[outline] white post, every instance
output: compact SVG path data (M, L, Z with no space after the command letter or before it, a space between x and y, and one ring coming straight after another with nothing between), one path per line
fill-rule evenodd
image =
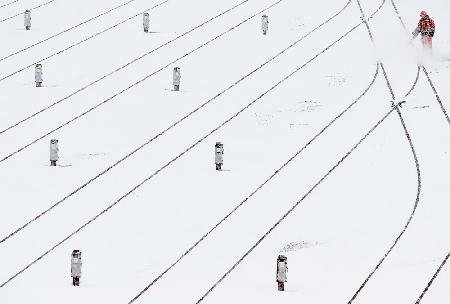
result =
M180 69L179 67L175 67L173 71L173 79L174 91L179 91L180 84L181 78Z
M285 289L284 283L287 282L287 273L288 269L287 264L287 257L283 255L279 255L277 259L277 266L276 279L278 286L278 290L280 291L284 291Z
M77 250L73 250L71 257L71 270L72 284L75 286L79 286L80 282L81 274L81 268L82 264L81 257L81 251Z
M56 139L51 139L50 142L50 165L52 166L56 166L56 164L59 158L59 153L58 140Z
M36 64L35 69L35 79L36 87L41 87L42 85L43 80L43 76L42 65L40 64Z
M267 15L263 15L261 21L261 26L263 33L263 35L266 35L268 31L268 26L269 24L268 17Z
M144 13L143 14L143 24L144 32L147 33L148 33L149 29L149 25L150 21L149 14L150 13L146 12Z
M24 13L24 25L26 29L26 30L30 30L31 28L31 12L30 10L26 10Z
M222 169L223 161L223 157L224 151L223 144L220 142L216 142L215 147L215 160L216 170L220 170Z

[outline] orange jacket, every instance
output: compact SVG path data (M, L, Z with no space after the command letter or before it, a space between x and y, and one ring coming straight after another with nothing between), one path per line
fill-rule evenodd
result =
M435 24L433 20L427 15L427 16L421 18L418 24L417 30L419 31L421 35L428 35L432 37L434 36L435 28Z

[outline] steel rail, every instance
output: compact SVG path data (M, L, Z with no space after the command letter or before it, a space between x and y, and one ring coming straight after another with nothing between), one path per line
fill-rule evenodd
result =
M406 232L415 215L420 199L422 181L419 161L417 155L410 133L408 130L399 107L396 107L396 111L400 121L412 153L417 176L417 184L416 197L414 202L412 211L406 223L400 233L398 234L393 243L386 252L356 291L348 302L350 304L354 301L365 287L369 281L391 253ZM387 87L392 97L391 105L395 104L396 97L391 84L385 68L382 62L379 63L383 71L383 75L385 79ZM366 21L365 23L371 41L375 46L375 43L370 26ZM414 84L405 96L409 95L415 87L418 81L420 69L419 71L418 69ZM360 0L357 1L362 16L364 17L365 14L360 3Z
M329 128L347 112L358 103L363 98L373 85L379 74L379 65L377 65L376 71L370 84L359 97L335 117L327 124L303 146L290 158L275 171L261 184L246 197L209 230L175 261L161 273L133 298L129 303L132 303L150 288L173 268L202 242L231 216L234 214L249 200L295 159Z
M0 135L1 135L23 123L33 118L55 106L62 103L66 101L77 94L82 92L88 88L98 83L133 64L168 45L189 34L226 14L240 6L248 2L250 0L244 0L236 5L214 16L172 39L169 40L155 48L133 59L125 64L106 74L82 87L74 91L68 95L39 110L28 116L14 123L8 127L0 131Z
M211 288L207 290L203 296L197 300L196 304L203 302L207 296L209 296L214 289L255 249L259 246L266 237L271 233L293 212L314 190L323 182L362 144L385 120L388 117L397 109L400 104L395 104L368 132L335 164L332 168L315 183L313 187L309 189L303 197L298 201L272 226L265 232L239 260L226 272L222 276L217 282L213 284Z
M246 202L286 166L305 149L330 126L352 107L367 93L374 83L378 75L378 70L379 66L377 63L377 69L373 80L360 97L336 117L309 142L302 148L290 159L282 165L282 167L274 172L271 177L270 177L239 204L227 215L220 221L208 232L204 235L192 246L173 263L167 268L143 290L129 302L129 304L133 302L157 281L171 269L182 259L188 254L213 231ZM215 283L197 302L198 303L202 302L206 296L210 294L227 275L233 271L235 267L244 260L247 255L257 247L268 234L280 224L282 220L290 214L307 195L311 192L335 169L339 166L340 161L337 166L330 170L310 191L306 196L284 215L286 216L281 219L261 238L258 241L238 262ZM326 50L341 40L362 24L362 23L353 28L325 49ZM377 127L375 127L356 145L352 151ZM395 110L391 109L388 113L377 125L377 126ZM349 153L343 158L345 159L349 154Z
M74 48L94 38L98 37L103 34L122 25L131 20L141 15L145 12L152 10L168 2L170 0L165 0L145 10L138 13L119 22L111 26L87 37L77 42L72 44L69 46L40 59L17 70L4 76L0 76L0 82L5 80L29 68L34 66L35 64L44 62L56 56L58 56L65 52Z
M449 125L450 125L450 118L448 113L438 93L434 84L431 79L427 70L424 65L419 65L417 66L421 67L427 78L429 84L442 111ZM391 3L400 22L402 26L406 33L408 32L405 24L398 9L396 4L395 4L394 0L391 0Z
M218 39L233 31L245 23L262 13L279 4L285 0L278 0L278 1L255 14L247 18L234 26L211 39L192 49L183 55L173 60L137 81L135 82L111 96L85 111L46 133L28 143L17 150L1 158L0 163L3 162L53 133L76 121L118 97L119 96L144 82L151 77L162 71L168 67L194 53ZM88 85L78 90L44 109L32 115L32 117L55 105L82 91L90 85ZM118 71L117 69L115 72L110 73L95 81L97 82ZM119 70L132 63L131 61L130 63L119 68ZM243 0L245 1L240 3L242 4L249 0ZM177 38L175 38L170 41L173 41ZM32 118L30 117L26 119Z
M69 198L73 196L93 182L130 157L170 130L197 112L211 103L236 86L261 69L295 46L320 28L332 20L348 7L351 1L349 0L345 6L339 12L320 24L269 59L236 81L190 112L179 119L135 149L84 183L45 210L40 213L1 239L0 244L6 241L17 234L42 217L60 205ZM378 75L378 64L377 66L376 75Z
M435 280L438 276L440 272L445 265L447 261L450 257L450 251L443 260L438 268L430 280L427 284L427 285L415 303L415 304L419 304L432 285Z
M307 148L330 127L363 98L373 85L378 76L379 68L378 64L372 80L369 85L359 97L335 117L309 141L275 171L269 177L238 204L208 231L204 234L187 250L155 278L128 303L132 303L145 293L150 288L173 268L202 242L231 216L235 213L260 190L267 184Z
M348 31L348 32L335 41L292 72L284 77L279 81L248 104L226 120L206 134L168 162L132 188L127 192L121 196L106 208L75 230L27 265L12 276L0 285L0 289L5 286L27 270L61 245L73 236L95 221L137 190L143 185L175 162L217 131L237 117L268 94L274 90L283 83L312 62L359 27L363 23L361 22Z
M32 11L43 7L48 5L56 1L57 0L51 0L36 6L28 10ZM23 15L23 11L12 16L10 16L6 18L0 20L0 23L2 23L6 21L10 20L16 17Z
M0 62L12 57L32 48L50 40L61 35L95 20L112 12L136 1L137 0L128 0L128 1L121 4L105 11L99 14L70 27L64 30L50 36L44 39L39 41L19 50L12 53L4 57L0 58ZM2 80L6 78L2 78L1 80ZM169 0L165 1L166 2Z
M4 7L6 7L13 4L18 2L20 0L15 0L13 1L12 1L8 3L1 5L0 4L0 9Z

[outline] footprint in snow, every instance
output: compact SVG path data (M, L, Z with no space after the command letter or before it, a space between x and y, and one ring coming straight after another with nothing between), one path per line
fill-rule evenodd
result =
M280 251L282 253L297 251L303 249L319 246L319 242L315 241L316 242L299 241L301 242L292 242L285 245Z

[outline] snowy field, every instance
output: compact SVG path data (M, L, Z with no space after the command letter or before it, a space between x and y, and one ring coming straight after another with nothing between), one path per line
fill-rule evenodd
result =
M0 192L0 303L78 303L284 303L441 304L450 302L450 266L445 263L425 294L424 290L450 250L450 85L450 3L445 0L341 0L337 1L265 0L90 0L68 1L60 0L0 0ZM437 24L432 53L423 50L419 38L410 42L421 11L426 10ZM82 251L82 285L74 288L70 275L70 254L74 248ZM277 255L287 255L289 269L285 292L278 292L275 277ZM60 157L57 168L49 166L49 141L59 139ZM224 143L224 170L214 170L214 143ZM43 88L34 87L34 64L43 65ZM173 91L172 70L181 67L181 91ZM22 12L31 8L32 30L24 30ZM142 32L142 12L150 13L150 33ZM261 15L269 15L269 34L261 34Z

